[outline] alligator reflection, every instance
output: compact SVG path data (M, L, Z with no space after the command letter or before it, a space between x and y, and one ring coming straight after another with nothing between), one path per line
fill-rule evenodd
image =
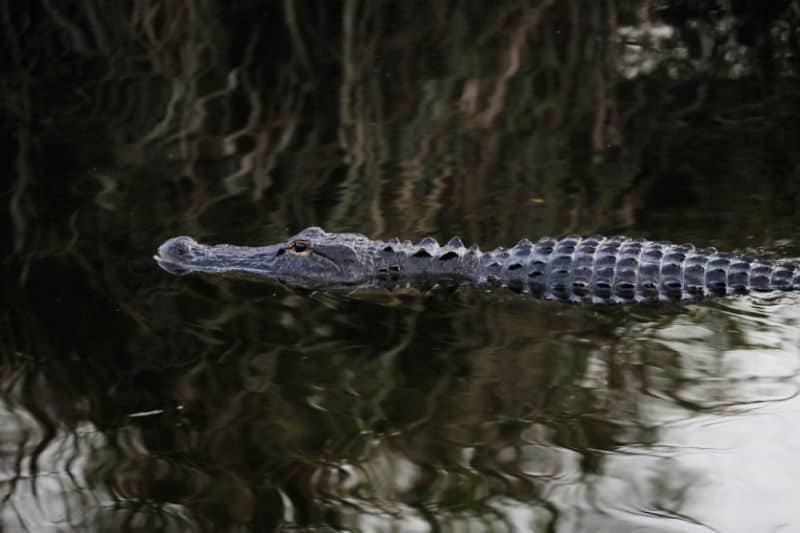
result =
M329 523L346 529L424 531L481 525L488 530L560 530L573 525L600 532L654 526L663 517L703 529L688 500L704 487L708 473L688 466L666 447L666 436L698 415L724 418L749 402L788 399L795 393L794 360L781 338L769 348L757 337L777 332L774 303L736 300L723 306L607 308L541 304L503 292L491 294L474 291L426 295L378 292L342 297L291 294L273 286L169 277L139 305L146 324L110 319L109 331L125 327L124 348L108 338L74 336L50 323L36 298L28 304L26 321L13 325L25 334L4 344L2 423L6 485L2 521L33 531L52 523L62 530L108 528L120 531L230 530L240 525L266 531L282 523ZM748 349L776 351L774 366L758 369L746 364ZM26 350L44 348L49 341L87 355L78 360L56 350L47 357ZM89 302L94 316L100 316L103 302ZM77 330L91 326L76 318Z

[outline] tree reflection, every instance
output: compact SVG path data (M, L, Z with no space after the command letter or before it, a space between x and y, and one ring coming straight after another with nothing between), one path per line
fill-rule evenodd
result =
M3 167L10 178L0 328L4 493L3 526L35 530L41 518L64 529L262 531L278 528L445 529L471 525L491 530L613 530L653 526L653 516L702 527L686 506L705 478L669 455L661 440L673 422L701 414L721 416L795 396L794 367L751 368L740 353L785 356L792 338L771 338L787 324L767 321L772 308L686 307L603 308L537 304L505 293L300 295L275 287L193 278L167 279L149 258L162 238L183 232L212 241L267 242L312 223L379 236L462 235L487 247L538 234L621 230L797 256L796 245L776 240L796 236L797 156L798 2L577 2L371 2L358 0L267 3L145 0L118 7L92 1L0 3L7 54L0 89L4 141L13 153Z

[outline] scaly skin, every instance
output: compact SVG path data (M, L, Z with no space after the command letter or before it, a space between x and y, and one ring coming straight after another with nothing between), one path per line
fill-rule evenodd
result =
M713 295L741 294L756 291L792 290L800 288L800 269L792 264L696 248L690 244L675 244L620 237L589 237L569 236L561 239L543 238L535 243L523 239L512 247L483 252L476 246L466 248L458 237L441 245L429 236L416 244L409 242L371 240L360 234L329 233L312 226L283 243L263 247L217 246L202 245L188 237L176 237L165 242L154 257L161 267L174 274L201 273L275 280L289 286L310 289L349 289L375 287L409 287L425 290L437 285L452 286L502 286L538 298L576 302L621 303L672 300L691 300Z

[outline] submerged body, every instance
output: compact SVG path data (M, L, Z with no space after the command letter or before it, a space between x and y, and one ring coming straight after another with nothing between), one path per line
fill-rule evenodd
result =
M176 237L165 242L154 257L162 268L174 274L201 273L271 279L292 287L323 290L383 287L409 287L424 290L436 286L495 286L504 287L539 298L576 302L617 303L696 299L712 295L744 294L753 291L791 290L800 288L800 268L791 264L695 247L689 244L676 244L618 237L589 237L569 236L561 239L543 238L534 243L524 239L511 247L482 252L477 246L467 247L456 237L442 246L429 236L418 243L372 240L360 234L327 232L312 226L283 243L260 247L200 244L188 237Z

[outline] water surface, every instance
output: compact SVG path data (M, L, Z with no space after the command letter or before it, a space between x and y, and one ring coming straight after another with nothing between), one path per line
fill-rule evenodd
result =
M311 225L383 238L460 237L485 249L543 235L618 233L793 259L800 257L798 207L800 168L799 3L781 0L759 8L743 3L518 1L493 8L482 2L152 2L112 7L100 2L31 2L18 9L2 6L6 47L1 88L6 177L0 327L0 526L5 531L329 531L700 532L800 531L794 495L799 474L800 295L770 294L679 304L604 306L540 302L500 290L421 294L412 291L298 294L277 285L166 274L151 258L164 239L184 233L204 242L270 244Z

